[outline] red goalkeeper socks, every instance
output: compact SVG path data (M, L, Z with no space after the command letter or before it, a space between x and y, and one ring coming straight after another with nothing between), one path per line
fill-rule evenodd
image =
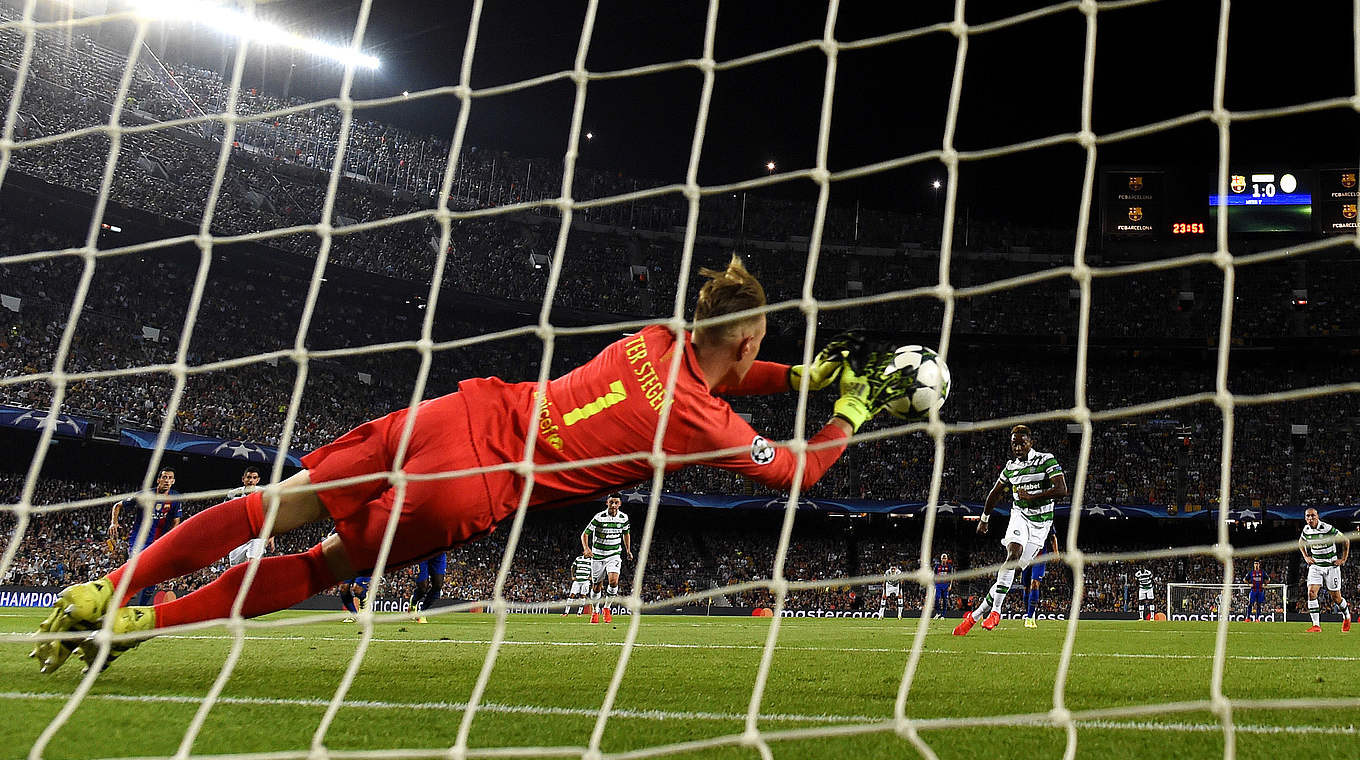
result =
M328 568L318 544L306 553L263 558L243 604L242 615L248 618L284 609L336 584L338 580ZM157 628L228 617L249 566L242 564L231 568L215 581L194 592L173 601L155 606Z
M139 557L128 588L129 593L196 571L227 555L234 548L257 536L263 521L263 492L256 492L209 508L190 518L144 549ZM109 574L109 579L116 585L128 570L127 563Z

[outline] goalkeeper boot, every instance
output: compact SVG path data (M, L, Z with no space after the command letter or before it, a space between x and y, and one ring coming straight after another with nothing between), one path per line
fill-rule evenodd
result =
M1322 629L1321 630L1320 626L1316 624L1309 627L1306 631L1308 633L1320 633Z
M92 582L73 585L64 589L54 602L51 613L40 624L39 633L58 633L68 631L90 631L98 628L100 619L109 607L115 585L106 577ZM49 673L60 667L73 652L76 646L72 641L53 641L38 643L29 656L40 660L41 665L40 672Z
M986 630L993 630L999 623L1001 618L998 611L992 610L982 622L982 627Z
M144 640L151 637L151 633L155 628L155 612L152 606L135 606L122 608L113 613L115 616L111 632L116 635L147 632L147 635L115 640L111 643L109 653L103 664L101 671L108 668L116 658L139 645ZM81 658L86 664L83 672L87 672L95 664L100 647L97 641L90 639L79 646Z
M953 629L953 635L958 636L964 636L970 631L976 621L971 613L965 613L962 621Z

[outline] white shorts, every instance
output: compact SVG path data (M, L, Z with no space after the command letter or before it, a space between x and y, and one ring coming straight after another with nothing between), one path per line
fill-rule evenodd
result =
M1042 549L1047 539L1052 526L1052 521L1036 523L1023 516L1019 510L1012 508L1006 532L1000 541L1004 547L1015 542L1023 547L1021 558L1026 561L1030 560L1037 556Z
M577 580L572 583L570 593L571 596L587 596L591 591L591 582L587 580Z
M883 586L883 596L887 597L892 596L902 596L902 587L894 583L885 583Z
M1155 589L1143 589L1140 587L1138 591L1138 600L1141 601L1146 600L1150 601L1154 600Z
M231 551L228 556L228 561L230 565L236 565L264 555L265 551L265 540L261 538L254 538Z
M1307 583L1309 587L1325 585L1327 591L1341 591L1341 568L1337 566L1323 567L1314 564L1308 566L1308 578Z
M613 574L618 575L621 569L622 561L622 555L615 555L604 559L592 559L592 578L597 582L605 580L608 574Z

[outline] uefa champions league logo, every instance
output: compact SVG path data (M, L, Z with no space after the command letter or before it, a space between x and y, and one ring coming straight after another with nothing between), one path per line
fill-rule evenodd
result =
M82 432L79 423L69 416L61 414L51 415L47 411L31 410L13 419L12 424L17 427L24 427L36 429L51 429L55 433L64 433L72 435L78 435Z
M222 443L212 450L212 455L227 456L234 459L242 459L250 461L264 461L268 459L266 452L259 445L233 440Z

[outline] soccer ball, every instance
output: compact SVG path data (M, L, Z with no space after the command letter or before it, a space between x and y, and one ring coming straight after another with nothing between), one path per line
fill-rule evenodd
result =
M882 371L884 377L899 372L898 384L908 390L904 396L890 403L886 408L888 412L899 418L910 421L921 421L927 419L932 408L939 409L948 397L951 385L950 372L945 363L933 349L917 345L899 346Z

